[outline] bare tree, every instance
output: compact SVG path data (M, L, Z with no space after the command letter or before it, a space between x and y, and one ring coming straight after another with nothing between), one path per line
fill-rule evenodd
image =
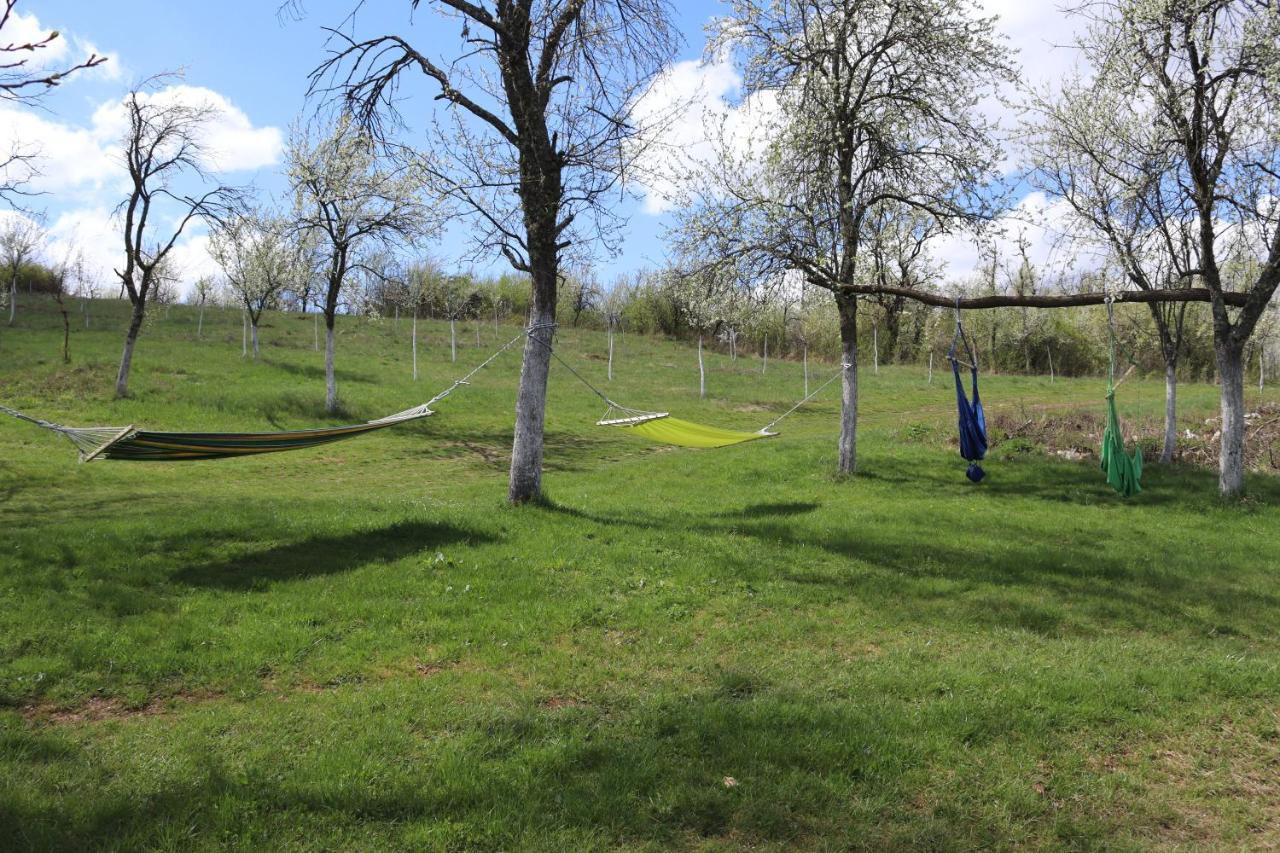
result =
M142 328L149 297L163 292L173 249L186 229L197 220L215 221L227 213L240 195L235 189L221 184L192 195L180 188L195 183L206 186L209 182L201 139L205 125L217 115L213 106L186 104L172 98L158 97L157 89L170 75L154 76L130 91L123 100L128 126L123 143L130 190L116 210L123 220L124 265L115 271L133 307L115 386L116 398L127 397L129 376L135 344Z
M938 234L939 222L934 217L889 200L868 213L866 221L871 276L880 286L924 289L937 271L928 253L929 241ZM871 297L883 312L885 333L883 342L878 345L877 359L891 364L897 358L903 316L907 309L907 298L901 294L882 294Z
M45 240L45 232L40 223L20 214L14 214L7 217L0 229L0 258L9 277L9 312L8 325L12 326L16 316L17 294L17 280L23 266L31 261Z
M339 407L335 374L335 328L340 298L350 272L360 267L360 252L413 241L427 229L427 209L421 194L421 170L413 163L379 157L372 138L343 115L316 136L296 129L289 147L289 175L295 199L296 226L319 240L322 247L326 290L323 311L326 329L325 369L326 375L326 410L333 414Z
M1123 93L1126 111L1133 102L1150 105L1154 164L1123 180L1126 190L1141 192L1154 173L1162 183L1159 198L1169 201L1157 215L1186 223L1195 251L1167 250L1169 263L1179 278L1197 277L1210 292L1216 365L1221 385L1220 493L1231 497L1244 490L1244 352L1280 281L1280 115L1280 18L1273 3L1259 0L1093 0L1081 10L1091 25L1082 46L1097 63L1097 76ZM1231 311L1232 296L1244 296L1237 311Z
M583 313L594 310L602 296L597 274L591 266L583 264L562 272L562 286L568 290L569 308L572 313L571 325L576 328Z
M869 277L864 249L872 213L888 202L936 220L939 231L985 219L993 210L987 184L1000 162L992 124L976 107L978 100L1011 75L1007 54L989 20L977 17L969 0L733 0L708 50L733 52L744 74L743 101L762 126L750 143L723 135L716 141L719 157L701 173L706 185L690 200L680 228L681 242L712 263L735 266L740 280L778 279L798 269L807 285L832 292L838 309L844 369L838 471L851 474L856 468L858 292L889 291Z
M515 269L530 274L533 301L517 399L509 494L511 502L523 502L540 496L545 406L561 255L573 245L601 241L612 249L616 235L616 198L622 188L622 178L643 148L634 110L639 95L672 54L677 38L669 23L671 10L667 0L501 0L492 12L485 4L460 0L436 0L426 3L460 24L462 46L458 55L443 59L427 55L402 35L389 34L361 40L334 32L341 45L313 76L315 84L343 97L364 125L380 135L385 121L397 122L396 93L406 74L422 74L446 107L434 117L424 147L432 186L456 214L474 223L476 254L502 253Z
M65 299L72 291L71 280L75 278L79 272L85 269L83 253L73 245L67 249L53 267L55 291L54 295L63 323L62 362L68 365L71 361L69 352L70 332L70 316Z
M3 8L0 12L0 100L28 104L37 103L43 95L75 72L97 66L107 61L107 57L91 54L79 62L54 68L46 67L38 61L61 37L59 31L50 31L34 41L13 42L7 39L6 27L12 23L18 0L3 0ZM17 143L7 152L0 155L0 199L14 207L15 198L31 194L26 185L35 172L35 162L39 156L38 148Z

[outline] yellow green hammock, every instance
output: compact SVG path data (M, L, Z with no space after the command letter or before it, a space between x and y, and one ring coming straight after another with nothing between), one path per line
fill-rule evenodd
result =
M629 432L659 443L695 448L719 448L778 435L765 429L754 432L730 430L696 423L672 417L666 413L644 413L632 417L600 420L597 425L622 427Z
M638 410L623 406L615 402L589 382L557 355L556 359L609 406L604 416L596 423L600 426L619 427L653 441L670 445L695 448L718 448L777 436L773 429L779 422L803 406L829 385L841 376L844 366L796 404L760 429L752 432L719 428L672 417L667 413ZM616 418L610 417L616 410L625 416Z

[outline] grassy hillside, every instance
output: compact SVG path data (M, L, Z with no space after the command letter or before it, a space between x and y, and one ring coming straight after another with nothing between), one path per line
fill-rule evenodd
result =
M950 377L904 367L864 373L859 477L834 479L837 394L832 391L782 424L782 437L711 452L670 449L592 424L604 407L561 367L552 368L545 505L512 509L503 504L518 354L513 350L440 406L438 417L315 450L214 463L80 465L63 439L7 417L0 425L0 834L14 848L434 849L1035 847L1231 847L1280 845L1280 558L1280 482L1255 475L1245 503L1221 504L1210 469L1149 466L1141 495L1125 502L1109 491L1093 461L1059 461L1022 439L995 446L983 485L968 484L955 448ZM61 323L50 303L21 304L16 327L0 327L0 402L59 422L173 429L269 429L338 423L322 414L323 374L311 317L270 315L259 361L242 360L240 315L210 310L198 339L194 309L158 311L137 347L132 400L109 400L125 311L118 303L95 303L90 330L74 312L70 366L60 363ZM602 335L562 329L562 355L621 401L719 425L757 429L801 396L799 365L711 356L708 401L697 400L695 355L684 345L623 336L613 383L605 383ZM518 330L462 326L458 363L449 363L447 325L423 324L419 382L410 379L408 322L342 319L337 353L345 419L375 418L428 398ZM1103 382L995 376L982 389L992 415L1026 420L1039 410L1101 412ZM1127 417L1158 418L1163 387L1134 380L1120 394ZM1189 426L1213 414L1217 389L1193 385L1182 392Z

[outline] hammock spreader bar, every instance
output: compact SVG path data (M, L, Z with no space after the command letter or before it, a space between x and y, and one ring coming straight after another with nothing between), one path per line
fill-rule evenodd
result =
M985 476L985 472L978 462L984 458L988 448L985 414L979 395L977 362L975 353L964 331L957 305L956 314L956 332L947 358L951 363L954 375L958 416L960 455L970 463L966 471L967 478L974 483L980 482ZM966 397L960 369L962 363L970 368L972 400ZM957 347L960 343L964 346L969 362L962 362L957 356Z

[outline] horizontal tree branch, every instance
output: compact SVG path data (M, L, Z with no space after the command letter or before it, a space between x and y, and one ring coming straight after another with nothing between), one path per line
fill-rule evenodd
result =
M983 309L1011 307L1062 308L1105 304L1109 296L1117 303L1212 302L1212 292L1206 288L1189 288L1139 291L1129 290L1112 293L1090 292L1073 294L1033 295L999 294L956 299L940 294L908 288L877 285L844 285L839 289L844 293L864 295L889 295L902 296L924 304L940 307L958 307L964 309ZM1248 294L1227 292L1222 294L1223 301L1229 306L1242 307L1248 300Z

